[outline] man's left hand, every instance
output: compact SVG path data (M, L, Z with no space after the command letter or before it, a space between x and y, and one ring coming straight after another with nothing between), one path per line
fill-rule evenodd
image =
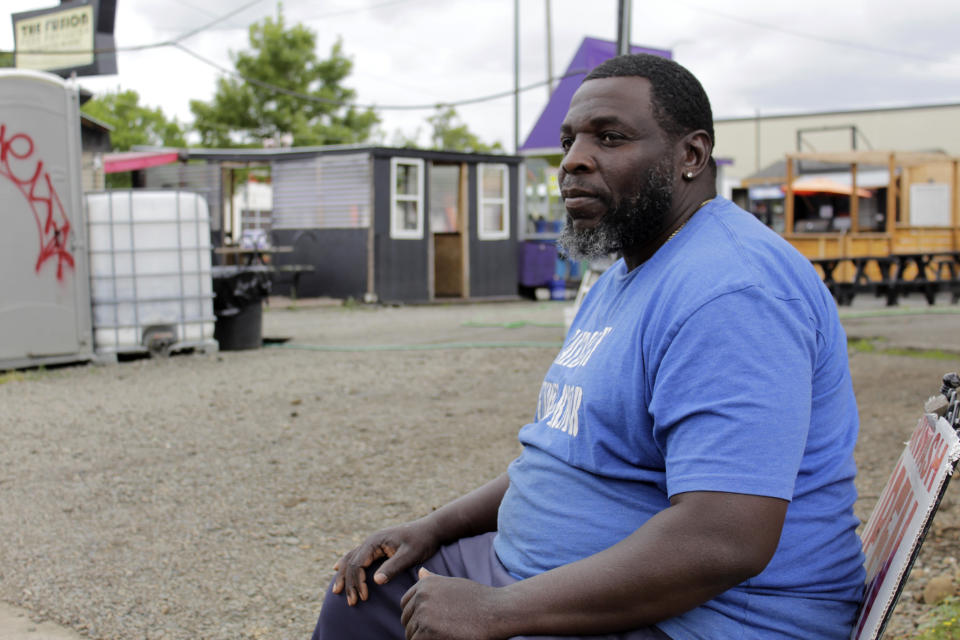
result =
M493 624L497 619L496 595L497 589L467 579L439 576L421 568L418 575L419 581L405 593L401 601L402 611L401 621L405 629L406 640L497 640L503 636L496 635Z

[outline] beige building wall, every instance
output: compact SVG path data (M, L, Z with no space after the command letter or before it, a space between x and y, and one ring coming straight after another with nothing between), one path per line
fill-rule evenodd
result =
M937 151L960 156L960 104L779 116L762 116L755 118L719 119L715 121L716 146L714 157L733 160L733 164L724 166L724 179L738 181L779 160L788 152L797 152L797 130L855 125L858 131L856 145L857 150ZM802 151L851 151L851 131L847 130L804 131Z
M84 151L81 156L82 180L82 185L84 192L101 190L105 189L105 175L103 169L103 164L102 153L96 152Z

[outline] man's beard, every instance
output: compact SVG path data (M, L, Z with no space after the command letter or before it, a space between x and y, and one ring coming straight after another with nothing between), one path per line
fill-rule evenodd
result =
M674 160L668 156L649 168L637 181L633 194L621 199L618 204L610 209L593 228L575 230L572 219L569 215L557 241L561 251L573 260L594 260L649 244L663 233L672 204L673 181L670 175Z

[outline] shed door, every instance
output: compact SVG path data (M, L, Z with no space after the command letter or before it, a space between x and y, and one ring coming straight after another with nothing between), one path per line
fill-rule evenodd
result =
M433 244L433 262L434 296L438 298L445 297L465 297L469 294L466 289L466 238L464 221L466 168L459 164L432 163L428 174L429 212L430 227Z

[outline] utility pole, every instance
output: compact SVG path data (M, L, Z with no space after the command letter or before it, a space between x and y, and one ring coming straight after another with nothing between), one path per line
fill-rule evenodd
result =
M545 0L546 34L546 45L547 79L548 101L552 96L554 85L552 39L551 10L551 0Z
M520 61L519 63L520 51L519 8L519 0L514 0L514 152L516 153L519 149L520 142L519 119L520 108L519 103L520 94L519 85Z
M631 8L632 0L618 0L618 7L617 44L617 55L623 55L630 53L630 37L631 15Z

